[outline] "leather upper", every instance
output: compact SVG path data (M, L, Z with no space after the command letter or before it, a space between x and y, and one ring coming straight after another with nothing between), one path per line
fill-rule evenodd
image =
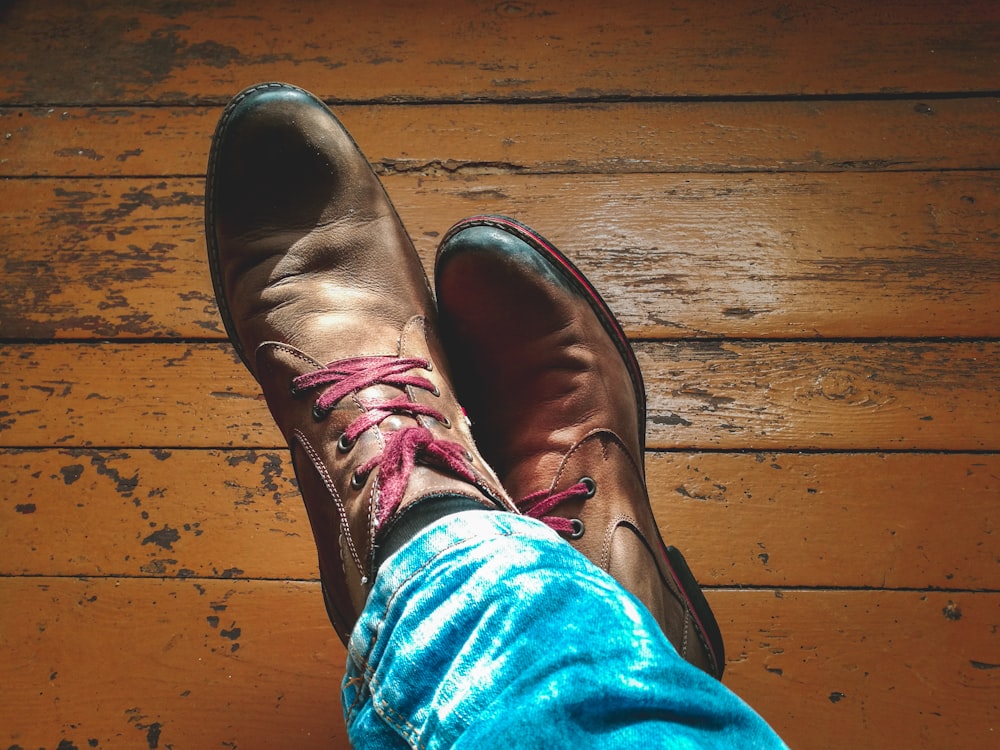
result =
M620 328L596 292L573 265L531 230L503 217L476 217L458 224L442 240L436 264L436 284L443 336L454 363L459 392L484 453L515 500L543 490L561 493L584 478L593 479L594 496L569 498L551 512L572 520L581 535L567 534L573 545L645 603L681 655L714 675L722 672L721 636L713 650L706 629L715 628L714 618L703 624L669 563L649 503L643 473L644 395L637 364Z
M213 141L206 193L206 230L211 271L222 316L234 346L260 384L273 417L288 442L316 541L328 611L345 643L368 594L378 540L391 523L419 501L440 495L463 495L491 509L515 510L493 473L477 451L463 413L454 396L448 365L435 332L435 311L427 280L417 255L379 181L349 135L323 103L303 90L282 84L264 84L241 92L225 110ZM397 431L447 449L449 458L403 466L405 485L399 505L386 508L386 465L358 476L358 469L382 457ZM351 391L328 409L317 409L318 400L333 382L351 382L330 363L370 358L374 367L405 361L405 371ZM374 422L352 440L341 439L358 419ZM296 388L314 373L330 376L320 386ZM442 469L449 459L460 472Z

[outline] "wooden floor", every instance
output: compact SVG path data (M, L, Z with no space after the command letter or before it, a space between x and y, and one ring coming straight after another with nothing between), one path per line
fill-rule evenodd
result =
M602 2L580 1L393 2L17 1L0 3L0 553L0 747L49 750L137 748L346 748L338 697L344 652L324 616L311 538L284 448L256 388L226 342L211 289L202 230L203 176L212 130L226 100L247 84L274 79L300 84L329 100L379 171L426 263L449 224L477 211L510 213L546 234L592 278L635 341L649 394L649 481L657 518L709 590L727 641L727 682L797 748L986 748L1000 744L1000 179L1000 2Z

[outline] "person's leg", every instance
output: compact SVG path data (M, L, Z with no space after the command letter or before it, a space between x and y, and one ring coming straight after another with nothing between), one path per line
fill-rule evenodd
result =
M470 512L450 515L412 538L381 566L370 598L351 639L342 697L349 735L355 748L742 748L777 748L785 746L764 721L721 683L679 657L646 607L543 524L514 514Z

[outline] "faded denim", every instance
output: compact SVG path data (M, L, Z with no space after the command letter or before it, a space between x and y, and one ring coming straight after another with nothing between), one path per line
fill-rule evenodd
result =
M384 563L350 642L342 698L350 739L356 748L583 748L780 748L786 746L754 711L723 685L681 659L644 606L539 521L501 512L465 511L448 516L418 534Z

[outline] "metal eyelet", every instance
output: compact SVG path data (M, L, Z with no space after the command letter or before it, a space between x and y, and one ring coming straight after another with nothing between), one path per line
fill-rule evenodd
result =
M300 398L303 393L304 392L296 388L293 381L289 386L289 390L290 396L294 399Z
M347 439L346 433L342 433L338 439L337 446L338 450L342 453L348 452L354 447L356 440Z
M591 499L596 493L597 486L595 480L588 476L580 478L579 482L585 485L587 492L584 499Z
M465 455L465 459L470 463L474 461L474 456L472 452L468 450L466 450L464 454Z
M452 425L451 420L446 417L442 416L441 420L438 420L441 425L446 429L450 429Z
M441 393L439 389L435 384L432 391L431 392L432 396L436 397L440 397Z
M361 476L355 471L352 475L350 483L350 487L354 490L360 490L364 485L368 476Z
M578 540L585 534L585 527L582 520L573 518L571 522L573 528L569 535L569 539Z
M318 404L314 404L312 408L312 414L314 418L318 421L325 419L329 412L326 410L321 408Z

